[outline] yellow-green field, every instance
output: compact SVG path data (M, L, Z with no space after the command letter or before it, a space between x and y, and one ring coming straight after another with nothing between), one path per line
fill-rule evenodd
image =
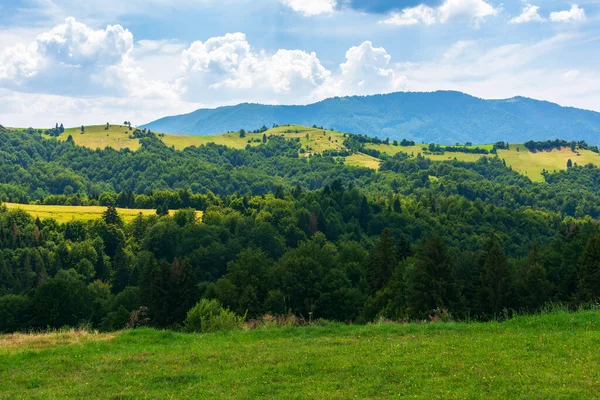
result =
M359 154L354 154L346 158L346 164L353 166L360 166L374 169L378 169L381 163L380 159L361 153L357 153Z
M264 132L267 136L274 135L283 135L285 138L292 139L300 138L300 143L307 153L320 153L326 150L340 150L344 149L343 142L344 140L343 133L311 128L297 125L287 125L270 129ZM238 132L209 136L198 136L165 134L162 138L163 142L169 146L173 146L177 151L193 145L198 146L209 143L214 143L238 149L243 149L249 144L254 146L259 144L258 140L262 141L263 133L251 133L246 133L245 138L241 138Z
M569 159L581 166L590 163L600 167L600 155L587 150L579 150L575 153L568 148L546 152L531 153L521 145L513 144L509 150L498 150L498 156L506 161L506 165L527 176L534 181L543 181L542 170L547 170L551 172L565 169ZM117 149L129 148L134 151L140 147L139 139L129 139L131 132L126 125L113 124L107 131L104 125L86 126L83 135L80 128L69 128L57 139L64 140L71 134L76 144L91 148L100 148L111 147ZM304 155L317 154L327 150L345 150L343 133L296 125L285 125L266 130L265 135L282 135L289 139L300 139ZM242 150L249 144L255 146L262 142L263 133L247 133L245 138L240 138L239 132L207 136L201 136L166 134L160 136L165 144L179 150L192 146L199 146L210 142ZM468 162L474 162L480 159L482 155L465 153L425 154L427 145L403 146L396 146L381 144L366 144L367 148L375 149L392 156L401 151L415 156L419 153L435 161L457 160ZM347 157L347 165L360 166L376 169L381 164L378 159L360 153ZM492 150L492 144L470 146Z
M542 173L544 169L551 172L567 169L567 163L569 159L581 166L590 163L600 167L600 155L589 150L578 150L574 152L568 147L548 152L541 152L533 153L526 149L523 145L517 144L511 144L509 150L498 150L498 157L506 161L506 165L511 167L516 171L527 176L533 181L540 182L544 180ZM378 150L387 154L393 155L399 152L403 152L415 156L420 153L426 157L436 161L452 160L455 158L460 161L471 162L479 160L483 155L478 154L458 153L446 153L442 155L426 154L423 149L427 145L405 146L407 147L397 146L368 144L367 147ZM490 145L473 146L483 148L490 150L492 146Z
M73 138L74 142L78 145L94 149L98 148L102 149L107 147L111 147L117 150L128 148L134 151L140 147L139 139L130 139L129 136L134 133L127 126L115 124L106 130L106 125L86 126L82 135L80 127L76 128L67 128L57 139L66 141L70 134Z
M60 223L64 223L74 220L79 220L88 221L100 218L107 208L103 206L68 206L20 204L8 203L3 203L8 209L21 209L31 214L34 218L38 217L42 220L51 218ZM141 213L146 216L151 215L156 215L156 211L151 209L125 209L117 208L118 213L125 222L133 220L137 215ZM197 211L197 218L201 219L202 215L202 211ZM170 210L170 215L174 214L175 210Z

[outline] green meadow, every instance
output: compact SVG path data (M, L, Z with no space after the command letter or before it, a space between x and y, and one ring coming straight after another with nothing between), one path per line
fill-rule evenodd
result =
M498 150L498 156L516 171L527 176L533 181L540 182L544 180L542 174L544 170L552 172L566 169L568 159L579 165L593 164L600 167L600 155L588 150L578 150L574 152L569 148L547 152L532 153L519 144L512 144L509 150ZM91 148L100 148L111 147L117 150L127 148L135 150L140 147L139 139L129 139L131 132L126 125L111 125L107 131L105 125L86 126L82 135L81 128L67 128L58 140L66 140L71 134L76 144ZM302 155L319 154L325 151L344 151L344 133L296 125L285 125L266 130L265 135L282 135L289 139L299 139L303 150ZM242 149L249 145L255 146L261 143L264 133L248 133L242 138L238 132L208 136L199 136L168 134L161 134L161 138L165 144L179 151L191 146L199 146L209 143L214 143L237 149ZM430 154L423 150L427 145L397 146L382 144L367 144L366 147L391 155L402 152L415 156L419 153L435 161L444 161L456 159L460 161L473 162L482 158L481 154L456 153ZM359 166L377 169L380 164L380 160L365 154L358 153L346 158L347 165ZM491 150L492 144L470 146Z
M331 324L317 326L246 330L208 334L191 334L145 329L130 330L107 334L73 331L29 335L19 334L0 336L0 399L93 398L119 399L126 398L271 398L275 399L394 398L462 399L479 398L493 399L596 398L600 392L600 313L593 311L570 313L560 311L546 315L517 317L506 322L401 324L385 323L362 326Z

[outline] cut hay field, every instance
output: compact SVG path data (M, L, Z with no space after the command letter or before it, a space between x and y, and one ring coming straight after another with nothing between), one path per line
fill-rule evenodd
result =
M8 203L3 203L8 209L21 209L31 214L34 218L38 217L42 220L51 218L60 223L64 223L74 220L79 220L88 221L100 218L107 208L103 206L68 206L20 204ZM117 208L118 213L125 222L133 220L137 215L141 214L146 216L151 215L156 215L156 210L150 209L127 209ZM199 220L202 216L202 211L196 212ZM171 216L177 211L171 210L169 212Z
M261 329L200 335L143 329L104 334L77 332L26 335L22 334L0 336L0 398L21 399L78 398L233 398L299 398L322 399L362 398L491 399L544 399L549 398L594 399L600 392L600 312L582 311L571 314L563 311L539 316L519 317L500 323L375 324L366 326L333 324L298 328Z

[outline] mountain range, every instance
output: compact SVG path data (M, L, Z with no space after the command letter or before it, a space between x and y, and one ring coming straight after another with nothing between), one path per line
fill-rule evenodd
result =
M197 135L210 135L243 129L254 130L264 126L290 124L315 125L342 131L394 140L407 139L428 143L449 144L470 142L475 143L490 143L500 141L516 143L532 140L538 141L551 139L584 140L590 144L600 144L600 113L555 104L523 97L499 100L486 100L455 91L437 91L433 92L400 92L381 95L341 97L332 98L308 105L265 105L248 103L211 109L200 109L188 114L165 117L142 126L157 132Z

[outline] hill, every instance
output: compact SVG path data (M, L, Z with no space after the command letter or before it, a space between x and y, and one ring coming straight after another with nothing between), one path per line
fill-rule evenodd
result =
M299 125L281 125L259 133L248 132L243 138L236 132L205 136L172 134L159 134L159 138L168 146L180 151L191 146L199 146L210 143L223 145L236 149L244 149L247 145L256 146L262 143L263 136L282 136L290 140L298 140L302 147L301 155L319 154L325 151L342 151L347 150L344 145L345 135L340 132ZM574 152L568 147L550 151L530 152L521 144L512 144L508 150L502 149L497 151L498 156L510 167L535 181L540 182L544 180L542 173L545 170L551 172L565 170L569 159L581 166L589 164L600 166L600 155L587 149L578 149ZM132 132L125 126L111 124L107 131L104 124L95 126L85 126L83 135L80 128L67 128L57 139L65 142L70 134L76 144L93 149L109 147L117 150L127 148L135 152L140 146L139 139L131 138ZM414 156L420 154L435 161L444 161L456 159L460 161L473 162L478 160L484 155L458 152L438 154L427 152L427 145L417 144L410 146L395 146L391 144L379 143L381 144L367 144L365 148L376 150L391 157L400 151ZM347 165L359 166L378 169L381 159L362 153L358 153L345 157ZM476 144L468 147L491 150L494 145L488 144Z
M546 140L559 138L567 140L584 140L591 144L600 144L600 113L562 106L556 104L520 97L502 100L484 100L459 92L439 91L430 93L402 92L376 96L333 98L305 106L283 106L252 104L244 104L213 109L200 109L189 114L166 117L142 126L155 131L196 135L206 135L237 130L241 128L253 130L265 125L294 123L309 126L315 125L329 127L339 131L400 140L404 138L419 142L449 144L470 142L477 143L504 141L515 143L522 142L524 138L532 140Z
M104 334L73 332L30 335L19 334L0 336L0 398L89 398L99 396L106 398L188 398L389 398L394 397L461 398L594 398L597 394L600 366L595 346L599 339L600 313L591 311L569 314L564 312L534 317L519 317L504 323L379 324L366 326L331 325L296 328L226 332L202 335L143 329Z

